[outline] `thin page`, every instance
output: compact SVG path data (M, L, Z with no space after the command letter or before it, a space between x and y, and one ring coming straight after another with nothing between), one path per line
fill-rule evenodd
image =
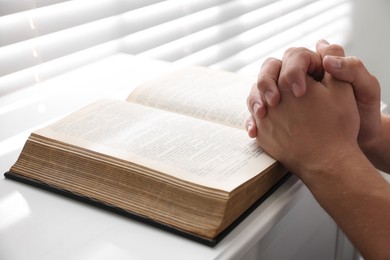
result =
M245 132L235 128L228 127L203 120L200 120L174 113L159 110L123 101L106 100L94 104L50 126L36 132L37 134L102 154L132 162L177 178L204 186L221 190L230 191L255 176L275 162L256 145L255 141L247 137Z
M245 129L245 122L249 114L246 104L246 99L249 93L254 80L253 78L229 72L213 70L207 68L197 67L190 67L168 74L146 83L142 84L133 91L128 98L129 101L190 116L223 124L241 129Z

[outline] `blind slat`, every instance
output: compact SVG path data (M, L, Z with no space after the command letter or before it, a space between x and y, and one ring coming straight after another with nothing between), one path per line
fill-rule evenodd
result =
M350 18L351 0L191 0L144 0L140 1L116 0L62 0L0 0L0 68L0 96L47 79L117 52L123 52L140 56L176 62L183 65L200 65L238 71L247 71L254 67L257 61L284 48L293 42L303 40L308 42L323 38L337 36L340 40L348 29Z
M293 27L303 23L310 18L320 14L328 9L333 7L340 1L334 0L330 0L328 1L317 1L309 5L302 8L295 8L293 11L262 24L249 30L245 31L234 37L220 42L194 53L176 61L179 64L186 65L193 64L205 66L208 66L237 53L248 47L263 41ZM278 44L278 42L270 45Z
M120 15L129 11L153 4L160 0L126 1L98 0L90 1L76 0L78 1L70 1L55 5L46 6L42 8L33 9L28 11L7 16L0 17L0 46L8 45L33 38L57 32L110 17Z
M99 60L119 52L118 42L114 41L95 46L86 50L61 57L50 62L42 63L35 66L32 66L14 73L0 77L0 97L21 89L27 86L33 86L33 85L59 75L63 73Z
M0 35L7 35L7 37L0 37L0 46L8 45L22 41L56 32L104 18L108 16L115 15L114 6L108 0L101 0L88 2L82 1L71 1L57 5L53 5L43 8L34 9L26 12L16 14L9 16L0 17Z
M313 39L328 38L335 34L340 33L340 28L347 27L349 24L347 19L345 19L345 11L349 9L349 5L347 4L344 9L340 8L329 10L320 14L313 18L309 19L303 23L282 31L281 32L258 43L242 49L242 50L209 66L216 69L220 69L232 71L237 71L242 67L257 60L264 60L264 57L268 55L272 52L283 47L284 51L287 47L287 46L300 41L301 44L296 46L301 46L309 44L313 42ZM322 29L320 36L316 33L319 29ZM316 34L320 38L314 38Z
M126 13L122 15L116 15L85 24L38 37L28 40L5 46L0 49L0 77L41 63L50 61L54 59L116 39L123 37L127 34L131 34L139 30L186 15L191 10L195 11L219 4L223 0L203 1L192 0L186 8L177 5L177 1L166 1L137 9ZM135 18L131 24L126 22L129 15ZM109 0L100 0L100 3L108 3ZM149 24L145 22L149 20Z
M214 26L256 9L261 8L274 1L268 0L246 0L245 5L240 1L233 1L227 2L223 0L223 4L215 5L218 1L211 5L211 1L207 1L207 6L204 6L203 10L198 10L182 17L174 17L169 21L136 33L131 34L123 39L123 43L126 52L136 54L183 37L194 34L200 30Z
M110 17L91 24L84 25L76 30L71 29L62 31L60 34L51 34L12 45L6 46L0 49L0 76L16 72L41 63L50 61L54 59L80 51L115 39L121 36L118 24L118 19L114 17Z
M268 1L273 4L258 6L256 10L253 5L252 7L244 10L248 12L237 12L233 18L226 21L214 19L205 29L191 34L167 43L139 54L141 57L154 58L172 61L179 59L196 52L234 37L257 26L268 22L271 20L289 13L314 1L293 1L285 0L274 3L276 1ZM230 7L234 10L238 9L235 5ZM192 27L188 30L192 31Z
M11 14L21 12L28 10L30 10L33 8L40 8L46 6L57 4L63 2L68 1L70 0L42 0L38 1L24 0L16 0L12 1L6 0L0 0L0 16L10 15Z

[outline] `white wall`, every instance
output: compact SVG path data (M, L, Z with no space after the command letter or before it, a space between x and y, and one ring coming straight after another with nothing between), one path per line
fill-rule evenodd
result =
M386 0L353 0L354 4L351 41L349 43L346 47L347 55L351 55L356 56L362 60L371 73L377 77L381 84L382 90L382 100L389 105L390 103L390 1Z

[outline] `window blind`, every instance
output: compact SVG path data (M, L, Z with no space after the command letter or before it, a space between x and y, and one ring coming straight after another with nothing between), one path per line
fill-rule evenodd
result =
M187 65L199 65L247 73L256 72L262 59L270 55L278 55L291 44L310 47L318 38L326 38L334 42L343 43L348 35L352 5L351 0L272 0L169 0L165 1L155 0L130 1L124 0L74 0L70 1L58 0L0 0L0 95L2 96L30 86L70 70L103 58L118 52L123 52L148 58L160 59Z

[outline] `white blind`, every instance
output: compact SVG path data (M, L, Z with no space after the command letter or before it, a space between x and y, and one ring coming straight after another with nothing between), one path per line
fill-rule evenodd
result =
M32 85L67 71L119 52L123 52L149 58L155 58L189 65L194 64L235 71L248 72L257 71L259 64L266 56L279 53L292 44L310 46L319 38L324 38L341 43L346 39L350 24L351 0L281 0L277 1L265 0L169 0L165 1L153 0L75 0L71 1L51 0L0 0L0 96L7 94Z

